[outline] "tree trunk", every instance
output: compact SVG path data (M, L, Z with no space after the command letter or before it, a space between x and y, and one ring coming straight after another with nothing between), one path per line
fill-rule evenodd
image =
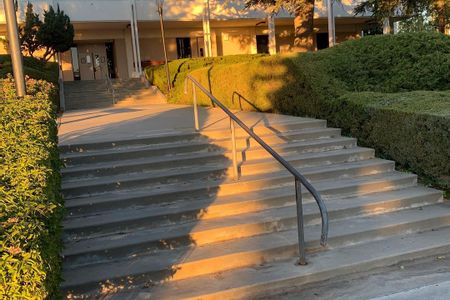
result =
M304 5L298 8L295 13L294 24L295 32L294 47L298 52L313 51L314 49L314 8L315 0L306 0Z
M435 8L437 19L437 25L439 32L444 33L445 33L445 31L447 23L447 18L446 14L448 9L447 5L449 5L445 3L445 0L439 0L435 2Z

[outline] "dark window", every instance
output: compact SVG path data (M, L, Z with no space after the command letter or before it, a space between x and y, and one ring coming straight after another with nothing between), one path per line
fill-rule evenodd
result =
M268 35L256 35L257 51L257 53L269 53L269 40Z
M316 36L316 40L317 50L319 50L324 49L329 47L328 34L329 33L317 33Z
M176 38L177 48L177 54L178 58L188 58L192 57L191 47L191 43L190 38Z
M114 46L113 42L108 42L104 45L106 46L106 50L107 62L108 72L111 78L116 78L115 70L114 55Z

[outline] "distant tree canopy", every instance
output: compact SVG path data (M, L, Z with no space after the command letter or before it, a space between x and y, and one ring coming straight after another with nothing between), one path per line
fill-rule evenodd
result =
M56 12L51 5L48 10L44 11L42 22L38 14L34 13L32 4L28 2L27 6L25 24L21 26L19 32L22 50L27 52L32 57L34 57L35 52L39 50L43 50L42 60L47 61L58 52L63 52L69 50L73 43L74 35L74 29L69 17L58 6Z
M366 0L361 2L355 7L354 12L357 15L363 15L368 14L372 15L380 22L388 18L391 24L393 23L394 17L403 19L409 22L415 23L416 28L425 28L425 26L421 26L416 22L425 22L428 18L431 19L431 25L435 26L440 32L445 33L446 26L450 25L450 0Z
M246 0L246 7L262 7L271 12L277 12L282 8L295 15L294 21L295 35L294 46L300 50L305 50L309 51L313 50L314 45L313 41L314 37L314 14L315 0Z

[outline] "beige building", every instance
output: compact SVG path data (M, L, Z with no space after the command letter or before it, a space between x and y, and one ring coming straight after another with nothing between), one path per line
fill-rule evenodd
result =
M36 12L41 12L50 5L59 5L71 19L75 29L75 41L71 50L62 54L64 80L68 81L102 79L106 74L112 77L125 79L139 76L146 65L162 63L164 56L156 1L140 0L74 0L44 1L32 0ZM178 58L261 53L285 53L293 50L294 36L293 17L283 11L272 17L262 10L254 9L245 9L243 1L215 0L165 0L163 12L168 56L170 61ZM344 0L334 6L336 37L337 42L359 37L371 19L353 16L352 11L355 1ZM318 1L315 10L315 35L314 44L316 49L328 47L328 38L326 1ZM19 1L18 14L19 22L23 21L27 1ZM5 36L5 20L0 7L0 36Z

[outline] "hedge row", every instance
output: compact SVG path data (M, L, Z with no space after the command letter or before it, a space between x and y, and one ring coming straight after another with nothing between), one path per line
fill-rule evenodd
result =
M51 62L45 62L35 58L29 57L23 57L24 69L24 73L29 77L38 80L44 80L56 84L58 83L58 67L57 63ZM0 78L6 78L8 74L12 74L12 68L11 59L9 55L0 55Z
M27 80L27 90L29 95L21 99L15 97L13 80L9 78L0 81L0 157L0 221L2 230L0 232L0 299L32 299L59 298L60 268L61 259L60 224L62 216L62 200L60 196L60 177L59 172L60 164L57 146L57 129L54 99L57 96L55 86L44 81Z
M265 55L257 54L259 55L236 55L217 57L203 58L181 59L172 61L168 64L169 66L170 80L173 87L170 94L168 93L166 72L164 64L156 67L150 67L145 69L145 73L146 77L152 84L157 86L160 90L168 96L168 101L174 103L180 103L184 93L184 84L186 76L192 71L198 69L214 65L229 65L237 63L253 61L265 56Z

